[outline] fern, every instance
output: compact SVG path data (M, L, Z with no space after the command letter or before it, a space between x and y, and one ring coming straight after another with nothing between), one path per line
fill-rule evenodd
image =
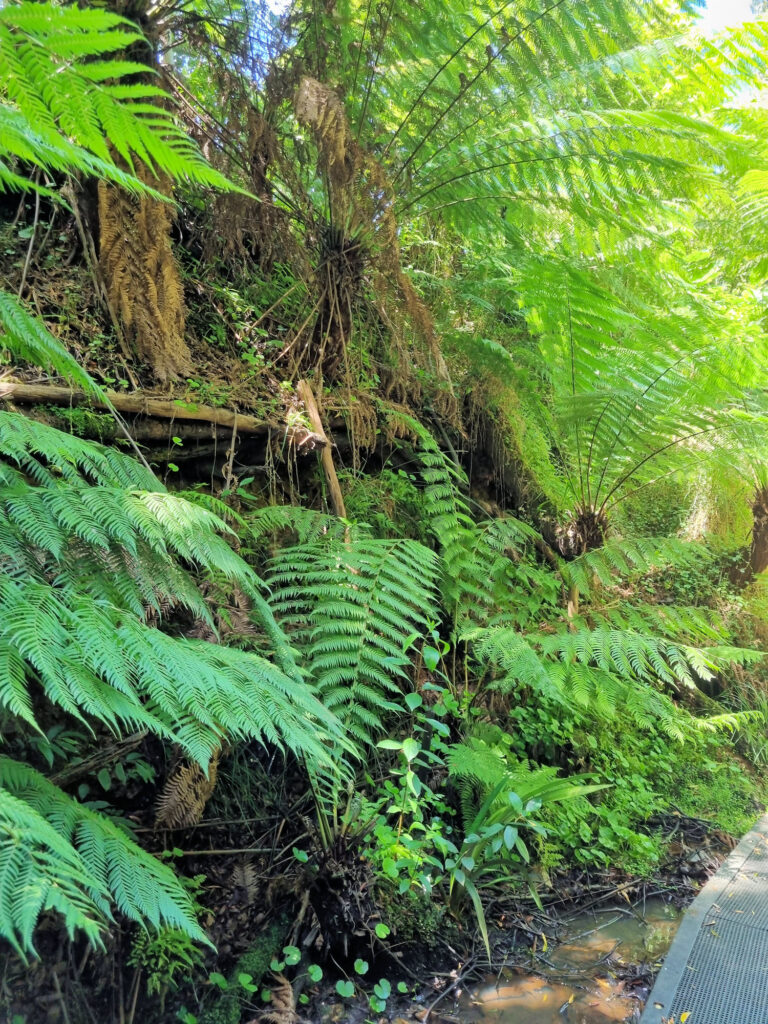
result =
M339 717L353 736L367 744L383 727L383 715L398 708L391 698L398 692L403 650L414 635L423 633L431 620L437 620L436 592L440 564L433 553L411 540L376 540L352 533L347 542L330 537L323 541L284 548L273 560L268 583L273 592L270 605L302 650L304 665L325 705Z
M308 543L329 535L337 539L343 538L345 531L345 526L337 517L301 507L281 505L282 506L268 506L251 513L248 518L248 527L254 541L259 544L268 538L275 539L288 533L293 534L300 544Z
M131 83L131 77L147 71L146 66L112 57L143 38L125 18L103 9L68 7L45 3L23 3L0 10L0 126L0 189L40 187L11 169L16 159L48 171L80 172L105 178L136 191L148 191L131 172L136 160L177 179L186 178L221 188L233 187L204 160L163 104L166 95L157 86ZM129 171L120 169L112 152L123 160Z
M142 728L177 744L204 768L224 737L260 739L295 751L317 766L327 763L329 742L342 753L349 747L335 719L303 681L290 646L261 593L261 582L226 542L231 530L212 512L166 492L147 468L126 456L11 413L0 413L0 555L7 570L0 584L0 711L33 729L39 728L40 692L50 704L92 727L100 725L116 734ZM94 847L80 852L89 871L67 854L58 860L70 883L59 888L48 868L55 851L42 831L26 818L24 848L34 852L23 863L15 853L8 872L43 872L23 876L30 895L28 916L16 906L0 915L3 934L19 946L30 948L33 921L45 907L61 910L68 927L82 926L93 936L91 905L104 910L109 892L122 912L153 923L165 921L199 934L166 870L153 876L156 863L131 845L121 848L122 833L105 820L87 815L75 830ZM277 665L256 654L201 641L173 637L150 625L151 616L162 625L178 607L211 624L210 613L197 585L200 574L226 588L237 587L249 597ZM41 813L60 799L74 816L75 805L51 786ZM7 816L31 791L26 783L11 792L17 802L7 804ZM13 899L0 880L0 902ZM102 864L106 849L115 869ZM131 877L132 892L120 888Z
M3 756L0 761L0 934L21 954L33 950L33 931L41 913L52 910L60 913L71 938L76 929L82 929L91 940L98 943L114 907L122 914L145 925L179 927L198 941L209 942L197 921L192 901L172 871L138 846L123 826L75 802L33 769Z
M443 588L444 601L453 618L454 631L461 631L472 624L485 626L514 624L522 628L532 619L550 609L559 599L560 583L550 569L541 567L533 556L535 543L542 540L539 533L521 520L506 516L482 524L465 527L455 541Z
M101 395L101 391L80 365L46 329L39 321L31 316L18 301L6 292L0 290L0 345L11 351L16 359L22 359L55 372L87 392ZM4 390L0 383L0 396Z
M696 547L674 538L662 537L633 537L609 540L600 547L561 564L560 573L566 586L574 586L586 596L590 595L596 583L609 586L615 583L618 577L630 577L647 573L653 569L661 569L672 565L683 567L696 558Z
M700 679L711 679L729 664L750 664L763 658L760 652L710 642L724 637L707 618L679 609L640 609L628 612L633 625L627 628L627 615L595 613L596 625L588 625L583 618L572 620L569 627L552 625L536 633L523 634L513 627L469 628L461 634L477 660L494 668L495 676L488 685L507 694L531 690L540 698L578 706L600 717L612 717L620 706L630 713L640 728L648 728L655 722L674 739L682 739L692 719L673 704L664 690L696 689ZM709 641L705 647L686 642L686 630L700 641ZM664 618L671 611L671 621Z
M335 719L302 680L291 649L260 592L261 582L228 543L233 531L210 509L167 493L148 468L123 455L10 413L0 412L0 554L5 572L0 583L0 714L35 730L44 700L95 730L144 729L180 745L204 770L225 736L255 738L295 750L320 767L326 763L328 742L345 751L349 746ZM125 20L103 9L23 3L0 10L0 189L46 189L16 168L26 165L50 172L95 174L136 191L150 191L131 173L138 160L158 174L226 186L176 125L159 88L127 81L145 67L111 57L141 38ZM204 939L190 901L173 873L144 852L112 821L78 804L28 767L2 757L0 764L0 931L19 951L31 950L34 926L43 911L60 911L70 934L78 927L96 941L113 904L123 914L147 924L180 928L195 939ZM210 614L197 586L199 575L248 595L280 667L252 653L168 635L155 627L180 607L210 623ZM60 345L13 299L0 293L0 339L14 357L37 361L93 392L97 387Z

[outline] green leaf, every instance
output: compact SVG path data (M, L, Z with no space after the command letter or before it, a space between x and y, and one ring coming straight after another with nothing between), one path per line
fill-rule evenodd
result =
M400 741L389 739L388 739L377 742L377 747L381 749L390 750L401 750L403 745Z
M364 975L368 972L369 968L368 962L360 958L357 958L354 963L354 969L356 973L360 975Z
M421 744L416 740L410 737L404 740L402 744L402 752L406 759L410 763L418 756L421 751Z
M323 970L318 964L310 964L308 968L308 975L312 982L317 983L323 978Z
M375 933L378 938L382 939L386 939L389 935L391 930L387 925L382 922L378 922L375 926Z
M354 983L350 981L339 980L336 983L335 989L338 995L339 995L343 998L351 998L354 994L355 990Z
M440 653L436 648L429 646L425 646L422 651L423 658L426 666L429 671L434 671L440 663Z
M386 978L382 978L374 987L374 992L380 999L384 1000L388 999L391 994L391 983Z

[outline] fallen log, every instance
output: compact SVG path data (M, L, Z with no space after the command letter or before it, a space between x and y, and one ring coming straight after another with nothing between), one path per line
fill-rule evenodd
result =
M267 434L270 430L285 431L288 441L302 453L325 447L328 442L324 434L314 432L298 424L283 427L234 410L213 407L192 402L154 398L140 394L105 391L105 399L101 400L83 392L57 385L45 384L29 384L6 378L0 386L0 401L22 404L48 404L72 406L83 405L153 418L202 422L236 430L242 434Z

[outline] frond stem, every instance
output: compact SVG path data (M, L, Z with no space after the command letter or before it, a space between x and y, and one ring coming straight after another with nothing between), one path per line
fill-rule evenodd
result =
M476 83L489 69L503 52L535 24L558 8L572 0L557 0L551 6L546 8L508 39L468 82L466 86L456 95L422 136L419 142L395 176L395 182L408 167L416 155L422 148L457 103L464 98Z

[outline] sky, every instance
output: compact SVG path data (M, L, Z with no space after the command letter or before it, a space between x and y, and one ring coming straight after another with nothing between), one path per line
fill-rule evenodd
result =
M702 12L702 27L709 31L715 31L727 27L732 27L751 17L751 11L750 0L707 0L706 10Z

